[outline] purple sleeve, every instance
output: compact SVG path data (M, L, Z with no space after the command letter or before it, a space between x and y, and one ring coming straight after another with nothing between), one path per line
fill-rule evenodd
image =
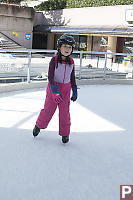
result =
M48 75L48 79L50 83L50 84L54 84L54 78L55 64L55 58L53 57L50 62L49 65Z
M70 78L71 82L71 86L76 85L75 72L75 66L74 64L73 69L71 75L71 80Z

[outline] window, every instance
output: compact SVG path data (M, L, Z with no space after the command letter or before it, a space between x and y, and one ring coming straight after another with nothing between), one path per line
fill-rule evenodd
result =
M124 51L126 53L133 53L133 37L127 37L125 38Z
M74 50L83 50L83 51L87 50L87 36L81 35L73 35L75 42L75 46Z

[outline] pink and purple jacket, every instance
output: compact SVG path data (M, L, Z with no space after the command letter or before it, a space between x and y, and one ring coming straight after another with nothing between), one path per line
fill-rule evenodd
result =
M75 67L74 60L70 57L71 62L71 66L70 64L65 62L66 61L62 61L62 63L58 62L58 66L56 69L57 60L57 56L54 56L51 60L49 66L48 77L48 81L49 79L50 84L55 84L56 82L59 83L65 83L63 84L71 82L71 86L76 85L75 76Z

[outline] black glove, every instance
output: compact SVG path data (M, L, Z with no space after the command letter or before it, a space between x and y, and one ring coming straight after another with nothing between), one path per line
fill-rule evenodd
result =
M72 101L76 101L77 99L78 94L77 93L77 86L75 85L73 86L72 87L72 95L71 99Z

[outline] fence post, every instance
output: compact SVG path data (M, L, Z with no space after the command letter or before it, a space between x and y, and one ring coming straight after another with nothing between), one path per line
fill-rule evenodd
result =
M101 56L98 56L97 59L97 67L98 69L99 61L99 57Z
M82 65L82 52L80 52L80 63L79 76L79 81L81 79L81 75Z
M30 83L30 74L31 60L31 52L32 51L28 52L28 62L27 75L27 82Z
M104 71L104 78L103 78L105 81L106 77L106 72L107 60L107 54L105 54L105 58Z

